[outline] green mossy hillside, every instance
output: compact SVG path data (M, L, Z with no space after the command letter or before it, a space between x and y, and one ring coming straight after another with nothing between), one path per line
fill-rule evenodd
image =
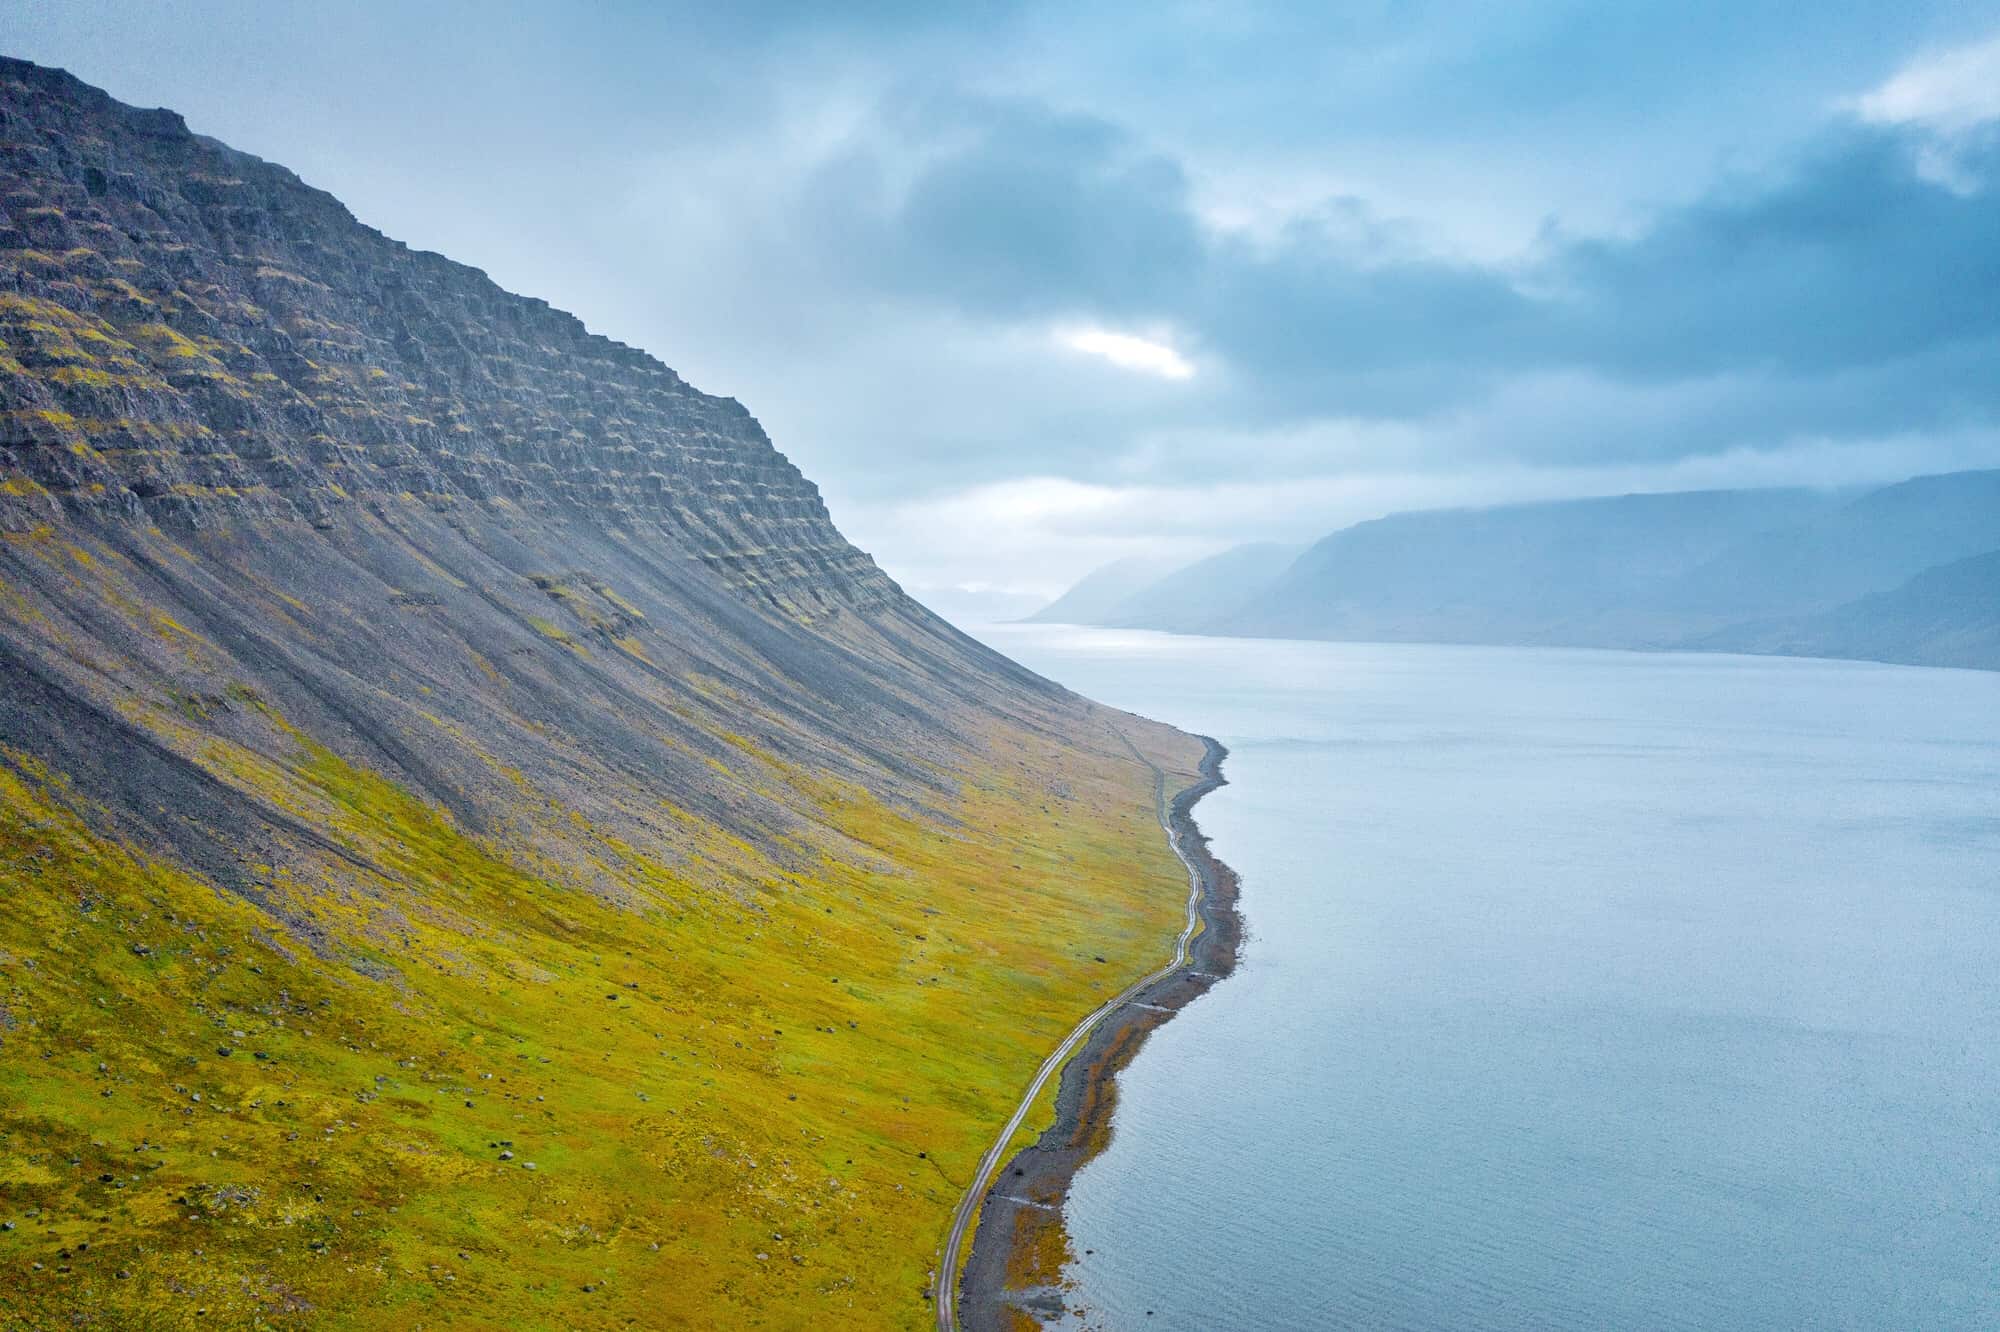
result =
M413 1327L920 1326L937 1233L973 1161L1048 1042L1159 951L1177 912L1176 871L1152 824L1150 791L1127 764L1077 774L1061 832L1041 810L1048 792L994 783L969 798L952 833L884 808L854 788L817 791L829 828L873 854L772 880L745 897L715 892L620 852L634 901L618 907L524 871L423 802L302 737L279 780L365 865L336 887L271 875L256 904L107 841L59 778L16 753L0 776L0 1213L0 1325Z
M967 1174L1045 1053L1080 1016L1161 958L1180 923L1184 883L1155 823L1151 773L1120 736L1185 772L1199 747L1163 727L1092 705L979 645L920 606L836 530L820 495L738 402L701 393L664 364L474 270L386 238L288 171L192 133L172 111L132 109L65 73L0 56L0 1073L0 1328L917 1328L930 1322L931 1263Z

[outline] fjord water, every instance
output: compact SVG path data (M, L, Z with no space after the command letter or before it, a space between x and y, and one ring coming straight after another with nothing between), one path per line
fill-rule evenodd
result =
M1241 878L1249 938L1240 972L1155 1034L1121 1080L1112 1146L1077 1177L1070 1206L1078 1326L1115 1329L1494 1328L2000 1328L2000 674L1774 658L1210 639L1045 626L983 630L1000 649L1083 693L1223 740L1230 785L1201 802L1197 819Z

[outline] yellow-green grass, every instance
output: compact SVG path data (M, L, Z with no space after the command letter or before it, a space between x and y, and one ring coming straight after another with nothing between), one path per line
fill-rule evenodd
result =
M996 726L953 809L922 817L750 752L741 757L760 783L776 774L819 814L814 832L785 848L787 869L716 833L713 862L745 869L698 881L603 838L593 865L618 891L589 892L515 848L481 841L382 777L354 767L271 717L291 738L282 762L216 742L210 768L329 832L362 864L311 882L272 871L255 904L106 840L101 819L23 755L9 755L0 788L0 1221L0 1325L235 1326L524 1328L923 1326L938 1237L968 1172L1042 1055L1079 1016L1157 960L1180 922L1183 878L1155 823L1151 774L1112 745L1060 747Z

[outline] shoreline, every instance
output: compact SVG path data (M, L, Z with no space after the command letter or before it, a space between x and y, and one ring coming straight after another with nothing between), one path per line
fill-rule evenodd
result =
M1164 774L1154 767L1167 832L1199 884L1198 910L1202 927L1188 944L1186 958L1122 998L1113 1014L1101 1020L1061 1070L1052 1125L1004 1164L984 1197L961 1278L954 1290L958 1324L968 1332L1021 1332L1065 1311L1060 1269L1069 1252L1062 1210L1074 1175L1109 1144L1118 1074L1132 1061L1150 1033L1235 970L1242 937L1237 875L1214 857L1191 812L1198 800L1227 783L1220 770L1228 750L1211 737L1201 736L1206 751L1199 766L1200 779L1166 801Z

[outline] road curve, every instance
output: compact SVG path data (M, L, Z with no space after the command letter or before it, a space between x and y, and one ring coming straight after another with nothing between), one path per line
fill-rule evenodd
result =
M1165 772L1141 752L1120 729L1119 738L1154 775L1158 821L1190 879L1185 922L1168 963L1136 981L1085 1017L1043 1061L991 1146L980 1159L955 1210L940 1252L935 1301L937 1332L958 1332L958 1272L963 1248L988 1181L1001 1164L1011 1140L1047 1084L1073 1052L1104 1019L1149 986L1189 964L1189 946L1201 924L1201 907L1204 884L1201 872L1175 834L1168 805Z

